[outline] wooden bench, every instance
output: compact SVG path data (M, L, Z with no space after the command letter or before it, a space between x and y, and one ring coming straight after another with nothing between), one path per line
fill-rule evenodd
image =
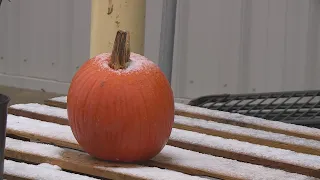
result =
M204 179L230 179L243 180L247 179L302 180L320 179L320 129L311 128L271 121L235 114L199 108L177 103L175 105L176 113L174 127L168 143L159 155L149 161L139 164L115 163L94 159L82 150L75 139L68 124L66 105L66 97L58 97L47 100L44 104L31 103L27 104L16 104L9 107L5 157L5 175L7 179L66 179L152 179L157 180Z

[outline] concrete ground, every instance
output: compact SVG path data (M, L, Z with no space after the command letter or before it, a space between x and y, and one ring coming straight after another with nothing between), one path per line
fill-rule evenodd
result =
M11 99L9 105L20 103L32 103L30 102L38 103L42 103L47 99L58 96L61 96L61 94L51 93L40 91L31 90L18 88L3 86L0 85L0 94L4 94L10 97Z

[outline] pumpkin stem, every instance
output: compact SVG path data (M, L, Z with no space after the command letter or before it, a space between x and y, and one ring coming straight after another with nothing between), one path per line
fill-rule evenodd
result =
M116 35L111 57L111 62L110 60L109 66L115 70L128 68L127 67L130 60L130 37L129 32L119 30Z

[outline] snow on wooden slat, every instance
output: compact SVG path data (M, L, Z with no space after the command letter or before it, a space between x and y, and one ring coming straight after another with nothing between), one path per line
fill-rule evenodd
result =
M310 176L320 177L320 156L315 156L306 154L296 153L292 151L272 148L238 141L234 140L211 136L194 132L186 131L177 129L173 129L170 140L174 142L168 144L182 144L183 147L191 147L198 150L197 146L204 148L202 149L211 150L207 153L216 152L212 155L224 156L231 158L235 158L241 161L248 161L252 163L259 163L266 166L270 166L276 168L280 168L290 172L295 172ZM81 150L81 149L73 135L70 127L53 123L45 122L28 118L11 115L8 115L7 133L26 138L34 138L46 143L52 143L61 146Z
M51 145L39 143L23 141L10 138L6 138L6 156L11 158L20 159L24 161L36 163L49 163L53 165L56 165L64 169L69 170L75 172L83 173L95 176L113 179L132 179L137 180L144 179L167 180L165 179L176 180L180 179L197 180L205 180L202 178L188 175L181 173L154 167L148 167L140 165L132 164L109 163L105 161L100 161L95 159L91 157L85 153L73 150L70 150Z
M320 140L320 129L285 123L277 121L272 121L259 118L255 117L247 116L236 113L232 113L214 110L187 105L180 103L175 103L175 113L178 115L185 116L193 118L203 119L217 122L222 123L230 124L238 126L245 127L262 130L294 136L316 140Z
M287 149L292 150L298 152L311 154L316 155L320 155L320 141L319 141L291 136L286 135L247 128L209 121L198 119L194 119L177 115L176 114L175 119L174 127L177 128L187 130L194 131L211 135L218 136L230 139L236 139L242 141L250 142L256 144L265 145L273 147ZM31 103L27 104L16 104L9 107L9 113L16 115L23 116L44 121L53 122L60 124L68 124L67 115L67 110L62 108L54 107L49 106L35 103Z
M242 127L210 121L199 119L192 118L176 115L175 120L174 127L176 128L203 133L209 135L218 136L230 139L236 139L241 141L248 142L256 144L265 145L272 147L281 148L303 153L306 153L316 155L320 155L320 141L315 140L296 137L282 134Z
M81 180L96 180L98 179L94 178L82 175L67 172L59 170L49 167L45 167L42 165L34 165L18 162L17 162L10 160L5 160L4 163L4 177L7 179L23 179L30 180L28 179L47 180L70 180L74 179Z
M180 103L175 103L175 113L178 115L186 116L188 117L202 119L239 126L268 131L278 133L305 138L317 140L320 140L320 130L315 128L306 127L298 125L290 124L281 122L265 120L265 119L242 115L237 113L232 113L214 110L192 106ZM66 108L67 96L61 96L46 100L45 104L62 108Z
M67 108L67 96L59 96L61 97L56 97L49 99L48 99L43 102L47 105L61 108Z
M61 96L59 97L55 97L48 100L50 100L58 102L67 103L67 96Z
M179 173L173 171L165 170L154 167L148 167L132 164L110 163L103 161L96 160L85 153L72 150L64 149L59 147L46 144L23 141L10 138L6 138L6 156L12 158L18 158L24 161L39 163L43 163L44 162L60 166L62 168L76 172L80 172L101 177L116 179L126 178L137 179L176 179L176 180L184 178L188 179L197 179L197 177ZM211 156L177 148L168 145L161 153L148 163L150 165L155 164L164 168L169 168L178 171L187 171L190 173L205 176L211 176L224 179L249 179L253 180L257 179L262 180L291 179L300 180L312 179L312 177L287 172L256 165L248 164L232 160Z
M36 119L40 119L44 121L53 122L60 124L67 125L69 124L68 119L68 117L66 109L59 108L45 105L43 105L36 103L30 103L26 104L15 104L9 107L8 109L8 113L20 116L31 117Z
M46 122L28 118L25 117L8 114L7 119L7 134L10 135L17 135L21 137L24 137L28 139L33 136L35 135L39 136L46 137L46 143L55 143L60 146L67 147L74 149L80 149L80 148L76 140L73 135L69 126Z

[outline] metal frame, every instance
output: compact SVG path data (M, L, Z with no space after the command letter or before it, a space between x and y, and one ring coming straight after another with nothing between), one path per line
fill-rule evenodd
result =
M177 0L163 0L162 15L161 28L160 39L159 60L159 65L169 81L171 83L172 68L173 60L174 43L175 29L176 12Z

